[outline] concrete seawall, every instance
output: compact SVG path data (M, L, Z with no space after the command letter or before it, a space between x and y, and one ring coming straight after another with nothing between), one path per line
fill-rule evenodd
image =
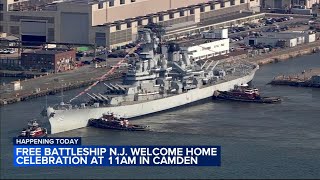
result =
M300 56L315 53L320 53L320 42L319 40L308 44L299 45L295 47L284 49L273 51L266 54L261 55L258 57L256 57L248 58L249 61L258 63L260 65L279 62L279 61L283 61Z
M66 91L79 88L88 86L92 84L97 81L95 78L94 80L80 81L82 82L75 83L62 87L44 90L39 92L37 92L16 96L13 95L9 98L4 98L6 99L1 98L0 101L0 107L5 105L27 100L48 95L53 95L62 91ZM116 73L111 76L110 76L100 81L107 81L117 79L121 77L122 75L121 71L120 73Z

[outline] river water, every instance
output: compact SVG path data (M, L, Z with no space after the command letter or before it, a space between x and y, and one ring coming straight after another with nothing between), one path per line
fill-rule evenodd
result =
M280 96L285 100L280 104L256 104L232 102L217 102L205 101L194 105L136 119L134 123L148 124L153 130L149 132L127 132L89 128L85 128L54 135L61 137L82 137L82 144L87 145L220 145L222 149L222 162L221 167L62 167L41 167L19 168L13 167L13 152L12 137L16 136L29 120L40 117L39 113L47 102L45 97L1 107L1 178L79 178L98 178L102 179L111 178L117 179L122 178L130 179L143 178L153 179L168 178L234 178L320 178L320 89L265 85L275 76L282 74L288 74L297 73L315 67L320 67L320 54L314 54L307 56L300 57L284 62L262 66L257 72L252 84L260 90L261 94L268 96ZM70 99L82 90L78 89L63 93L63 99ZM58 103L61 99L60 94L46 98L49 104ZM93 90L98 92L102 87L98 87Z

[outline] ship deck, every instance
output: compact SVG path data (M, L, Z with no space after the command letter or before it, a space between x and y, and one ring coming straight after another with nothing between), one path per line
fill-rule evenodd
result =
M237 61L223 61L214 68L217 69L221 69L226 70L231 68L235 68L235 70L232 74L228 74L222 78L217 80L212 83L206 84L199 88L201 89L218 84L220 84L226 82L231 81L243 76L248 75L253 71L255 67L252 63L241 60ZM155 99L144 100L138 101L131 101L123 102L118 105L100 105L100 107L114 107L126 105L132 105L134 104L147 102L155 100L169 97L174 96L179 94L172 93L173 94L164 94L160 97ZM118 95L108 95L106 96L113 97ZM180 93L180 94L187 93L187 90L186 92ZM212 66L215 64L213 61ZM212 62L213 60L208 59Z

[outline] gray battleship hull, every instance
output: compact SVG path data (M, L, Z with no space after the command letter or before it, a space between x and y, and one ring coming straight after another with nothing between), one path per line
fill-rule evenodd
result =
M110 107L99 107L95 108L91 107L80 109L59 110L55 110L49 107L47 110L48 114L48 118L51 126L51 134L59 133L72 130L81 128L86 127L90 118L100 118L103 113L110 112L129 118L140 116L162 111L181 106L194 102L208 98L212 97L213 93L217 90L224 91L228 91L234 88L235 85L239 85L244 84L250 82L253 78L256 71L259 67L258 66L248 74L244 76L225 82L224 82L207 87L194 89L184 93L160 99L129 105L116 106ZM54 112L54 116L52 118L49 115Z

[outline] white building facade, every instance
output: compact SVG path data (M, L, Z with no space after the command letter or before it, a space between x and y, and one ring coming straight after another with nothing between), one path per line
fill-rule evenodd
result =
M265 33L264 36L252 37L250 37L246 38L246 43L249 45L256 45L261 44L266 45L277 46L278 42L281 41L286 41L286 43L288 47L293 47L302 44L307 43L314 42L316 38L316 34L315 33L311 33L307 31L293 31L291 32L271 33Z
M228 30L226 29L216 29L210 32L204 32L202 41L198 42L199 43L196 42L187 47L188 52L189 54L189 58L195 60L195 61L208 58L215 56L223 55L229 53L229 45ZM186 45L181 45L184 46Z

